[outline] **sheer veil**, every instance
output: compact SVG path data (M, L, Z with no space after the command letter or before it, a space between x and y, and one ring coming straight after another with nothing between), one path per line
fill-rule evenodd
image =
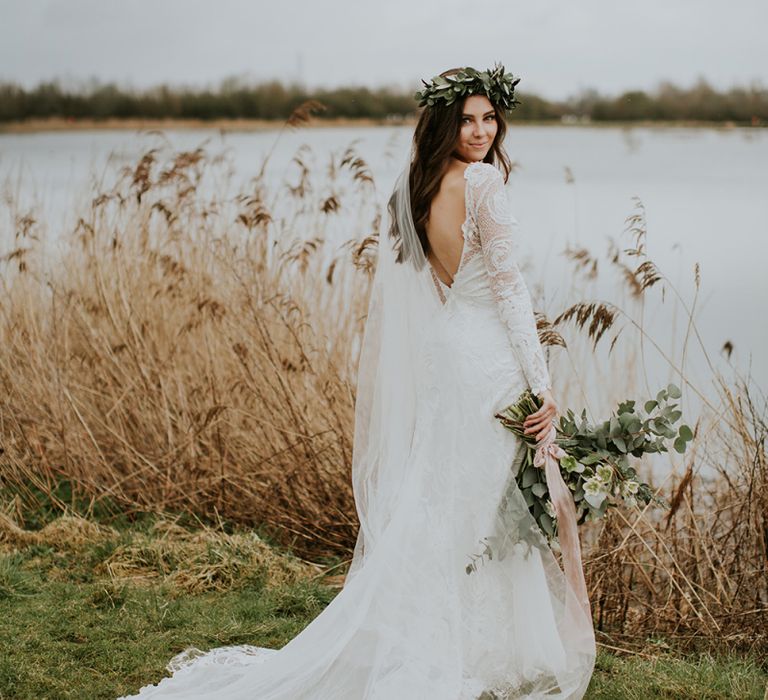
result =
M416 387L415 364L424 339L427 322L439 309L440 302L432 286L426 259L411 214L409 176L412 157L410 153L395 182L383 215L378 244L378 260L372 286L358 368L352 465L352 481L360 527L347 580L351 580L365 560L387 523L403 482L405 466L415 430Z

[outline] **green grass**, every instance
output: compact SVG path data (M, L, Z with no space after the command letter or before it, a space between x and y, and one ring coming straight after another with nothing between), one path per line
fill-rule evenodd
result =
M55 542L14 543L0 530L0 700L115 698L164 677L167 660L189 645L206 648L234 644L280 647L304 628L331 601L337 590L321 583L314 571L282 554L277 559L256 559L246 545L250 540L229 539L222 532L195 543L200 552L191 556L183 530L152 530L145 521L141 526L122 528L94 541L74 545L59 533ZM764 698L767 671L749 657L701 655L678 657L668 654L652 660L637 656L620 657L600 651L588 697L610 700L642 698ZM120 576L108 575L107 561L121 563ZM195 576L180 579L177 575L183 568L195 570Z
M40 543L24 544L3 542L0 529L0 699L115 698L164 677L167 660L190 644L202 648L245 643L278 648L303 629L334 597L336 590L315 580L316 572L284 554L271 559L256 559L247 539L228 539L226 534L210 532L205 540L189 544L182 533L173 529L154 533L145 521L139 528L119 530L112 536L77 546ZM113 577L105 566L109 560L122 566ZM195 576L183 578L176 574L192 570Z
M117 592L94 583L66 582L41 583L39 596L0 603L0 693L3 698L114 698L164 677L167 660L190 643L204 649L215 646L245 643L272 647L280 646L297 633L324 607L333 595L321 586L299 585L270 593L245 589L230 593L211 593L174 599L160 588L143 591L129 586Z
M708 654L689 655L684 657L664 656L654 659L639 657L619 657L600 650L587 697L591 700L636 700L654 698L662 698L671 700L764 699L768 680L765 668L761 668L755 659L736 655L713 656Z

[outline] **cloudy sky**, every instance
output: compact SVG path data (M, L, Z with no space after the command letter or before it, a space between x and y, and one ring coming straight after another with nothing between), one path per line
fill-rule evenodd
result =
M67 85L94 78L140 88L163 83L213 88L224 78L299 80L309 88L355 84L417 87L419 78L428 78L452 66L471 65L483 70L498 60L522 79L519 92L529 90L550 98L564 98L586 87L608 93L637 88L652 88L665 79L686 87L702 77L719 88L756 83L768 86L768 51L764 28L768 27L768 0L644 0L640 2L613 0L341 0L83 0L0 0L0 79L29 86L58 77Z

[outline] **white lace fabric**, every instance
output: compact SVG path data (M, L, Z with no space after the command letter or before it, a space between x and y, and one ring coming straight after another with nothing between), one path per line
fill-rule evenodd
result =
M512 215L506 189L500 171L490 164L478 163L466 167L465 176L470 183L470 198L469 207L489 279L490 288L508 332L511 344L521 365L533 393L538 394L547 389L551 389L551 383L542 347L539 340L529 291L517 263L516 229L518 225L516 218Z

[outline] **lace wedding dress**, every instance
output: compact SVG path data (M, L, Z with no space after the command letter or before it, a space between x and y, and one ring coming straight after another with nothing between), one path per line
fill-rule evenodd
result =
M380 258L379 265L390 265L389 289L402 292L406 273L412 282L407 293L424 295L423 315L403 320L405 305L396 313L387 308L387 287L373 288L369 315L382 318L378 327L365 330L372 348L409 323L420 339L415 345L401 344L401 356L379 354L368 375L360 377L358 398L371 397L356 413L355 455L371 464L352 475L362 525L352 567L340 593L314 621L279 651L247 646L218 648L206 653L190 650L175 657L169 665L173 675L131 697L236 700L481 700L517 698L581 698L593 670L595 647L591 616L575 599L572 588L531 516L512 476L519 440L493 417L495 413L516 399L527 386L537 393L551 385L527 290L517 265L514 245L515 225L501 174L493 165L475 161L464 170L466 219L463 225L464 249L452 287L444 286L427 262L418 272ZM374 450L373 425L380 435ZM402 401L411 388L413 403Z

